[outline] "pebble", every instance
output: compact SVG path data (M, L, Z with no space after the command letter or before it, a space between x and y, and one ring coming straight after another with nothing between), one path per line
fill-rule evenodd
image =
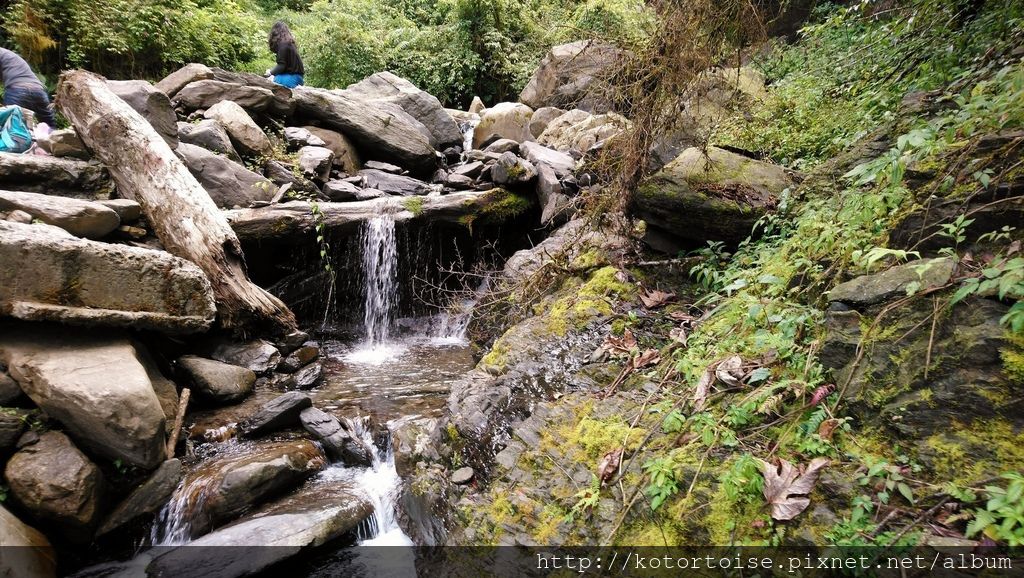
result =
M455 484L468 484L472 479L475 472L471 467L463 467L454 472L451 477L451 482Z

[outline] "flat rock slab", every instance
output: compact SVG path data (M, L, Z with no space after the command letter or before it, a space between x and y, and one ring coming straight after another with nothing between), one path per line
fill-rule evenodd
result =
M938 258L920 260L896 266L875 274L861 276L837 286L829 292L829 301L840 302L856 307L862 307L877 304L899 296L906 296L907 290L912 284L916 284L918 291L945 285L952 276L955 266L954 260L947 258Z
M204 331L212 325L216 313L211 286L205 274L194 264L164 252L79 239L60 229L47 225L30 225L8 222L0 223L0 293L0 314L33 321L58 321L72 324L127 327L159 331L171 334L186 334Z
M0 188L34 192L87 199L109 198L112 187L111 181L105 168L97 162L47 156L0 153Z
M121 221L117 213L112 209L95 202L28 192L6 191L0 189L0 211L20 210L45 223L59 227L78 237L97 239L104 237L120 226Z
M289 426L298 425L300 414L306 409L312 407L312 400L308 394L297 392L288 392L267 403L254 415L244 423L242 427L243 435L247 437L258 437Z
M275 369L281 360L281 354L274 345L264 340L259 339L241 343L233 342L221 342L213 344L209 347L209 357L227 363L247 368L258 374L263 374Z
M430 192L431 188L427 183L414 178L374 169L364 169L357 174L364 178L364 188L373 189L392 195L407 196L424 195Z
M165 416L148 374L130 340L116 334L74 331L64 327L39 324L8 323L0 325L0 359L27 395L47 414L60 422L80 445L107 459L118 460L146 469L156 468L165 458Z

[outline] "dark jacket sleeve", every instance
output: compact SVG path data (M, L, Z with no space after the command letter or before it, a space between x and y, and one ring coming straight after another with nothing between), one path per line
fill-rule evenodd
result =
M296 47L294 44L288 43L278 49L276 57L276 66L270 72L271 75L289 74L295 74L304 75L304 68Z

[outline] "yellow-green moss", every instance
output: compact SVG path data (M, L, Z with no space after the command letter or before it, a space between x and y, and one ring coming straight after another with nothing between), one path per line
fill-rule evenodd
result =
M1003 370L1013 385L1024 385L1024 335L1007 332L1006 339L1010 343L1000 351L1003 364Z
M598 316L607 316L613 314L614 298L625 299L632 298L636 292L635 286L619 281L616 277L618 270L610 265L594 271L576 290L564 285L559 293L564 294L548 306L546 313L546 325L550 332L559 336L563 336L573 329L579 329Z
M962 485L976 484L982 478L1006 471L1024 470L1024 447L1019 442L1021 432L1015 431L1012 425L1003 419L991 418L986 420L977 420L968 425L954 421L949 429L931 436L924 441L932 454L933 469L938 481L950 481ZM986 457L981 452L991 454ZM980 452L970 446L975 446Z
M402 203L405 209L412 213L414 217L420 217L423 213L424 202L422 197L413 196L402 199Z
M487 222L498 223L508 220L523 213L531 207L533 201L529 198L509 191L504 189L493 189L490 193L492 200L483 207L480 212L480 217Z
M505 337L503 336L494 343L491 349L480 361L479 365L481 369L490 373L499 375L507 370L509 360L508 358L510 350L505 341Z

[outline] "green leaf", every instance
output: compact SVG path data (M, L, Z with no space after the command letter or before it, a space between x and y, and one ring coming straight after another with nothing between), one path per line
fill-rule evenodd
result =
M898 490L902 495L909 503L913 504L915 501L912 489L905 483L900 482L897 486Z
M766 380L771 376L771 372L770 368L765 367L761 367L756 369L750 373L750 375L747 380L749 384L759 383Z

